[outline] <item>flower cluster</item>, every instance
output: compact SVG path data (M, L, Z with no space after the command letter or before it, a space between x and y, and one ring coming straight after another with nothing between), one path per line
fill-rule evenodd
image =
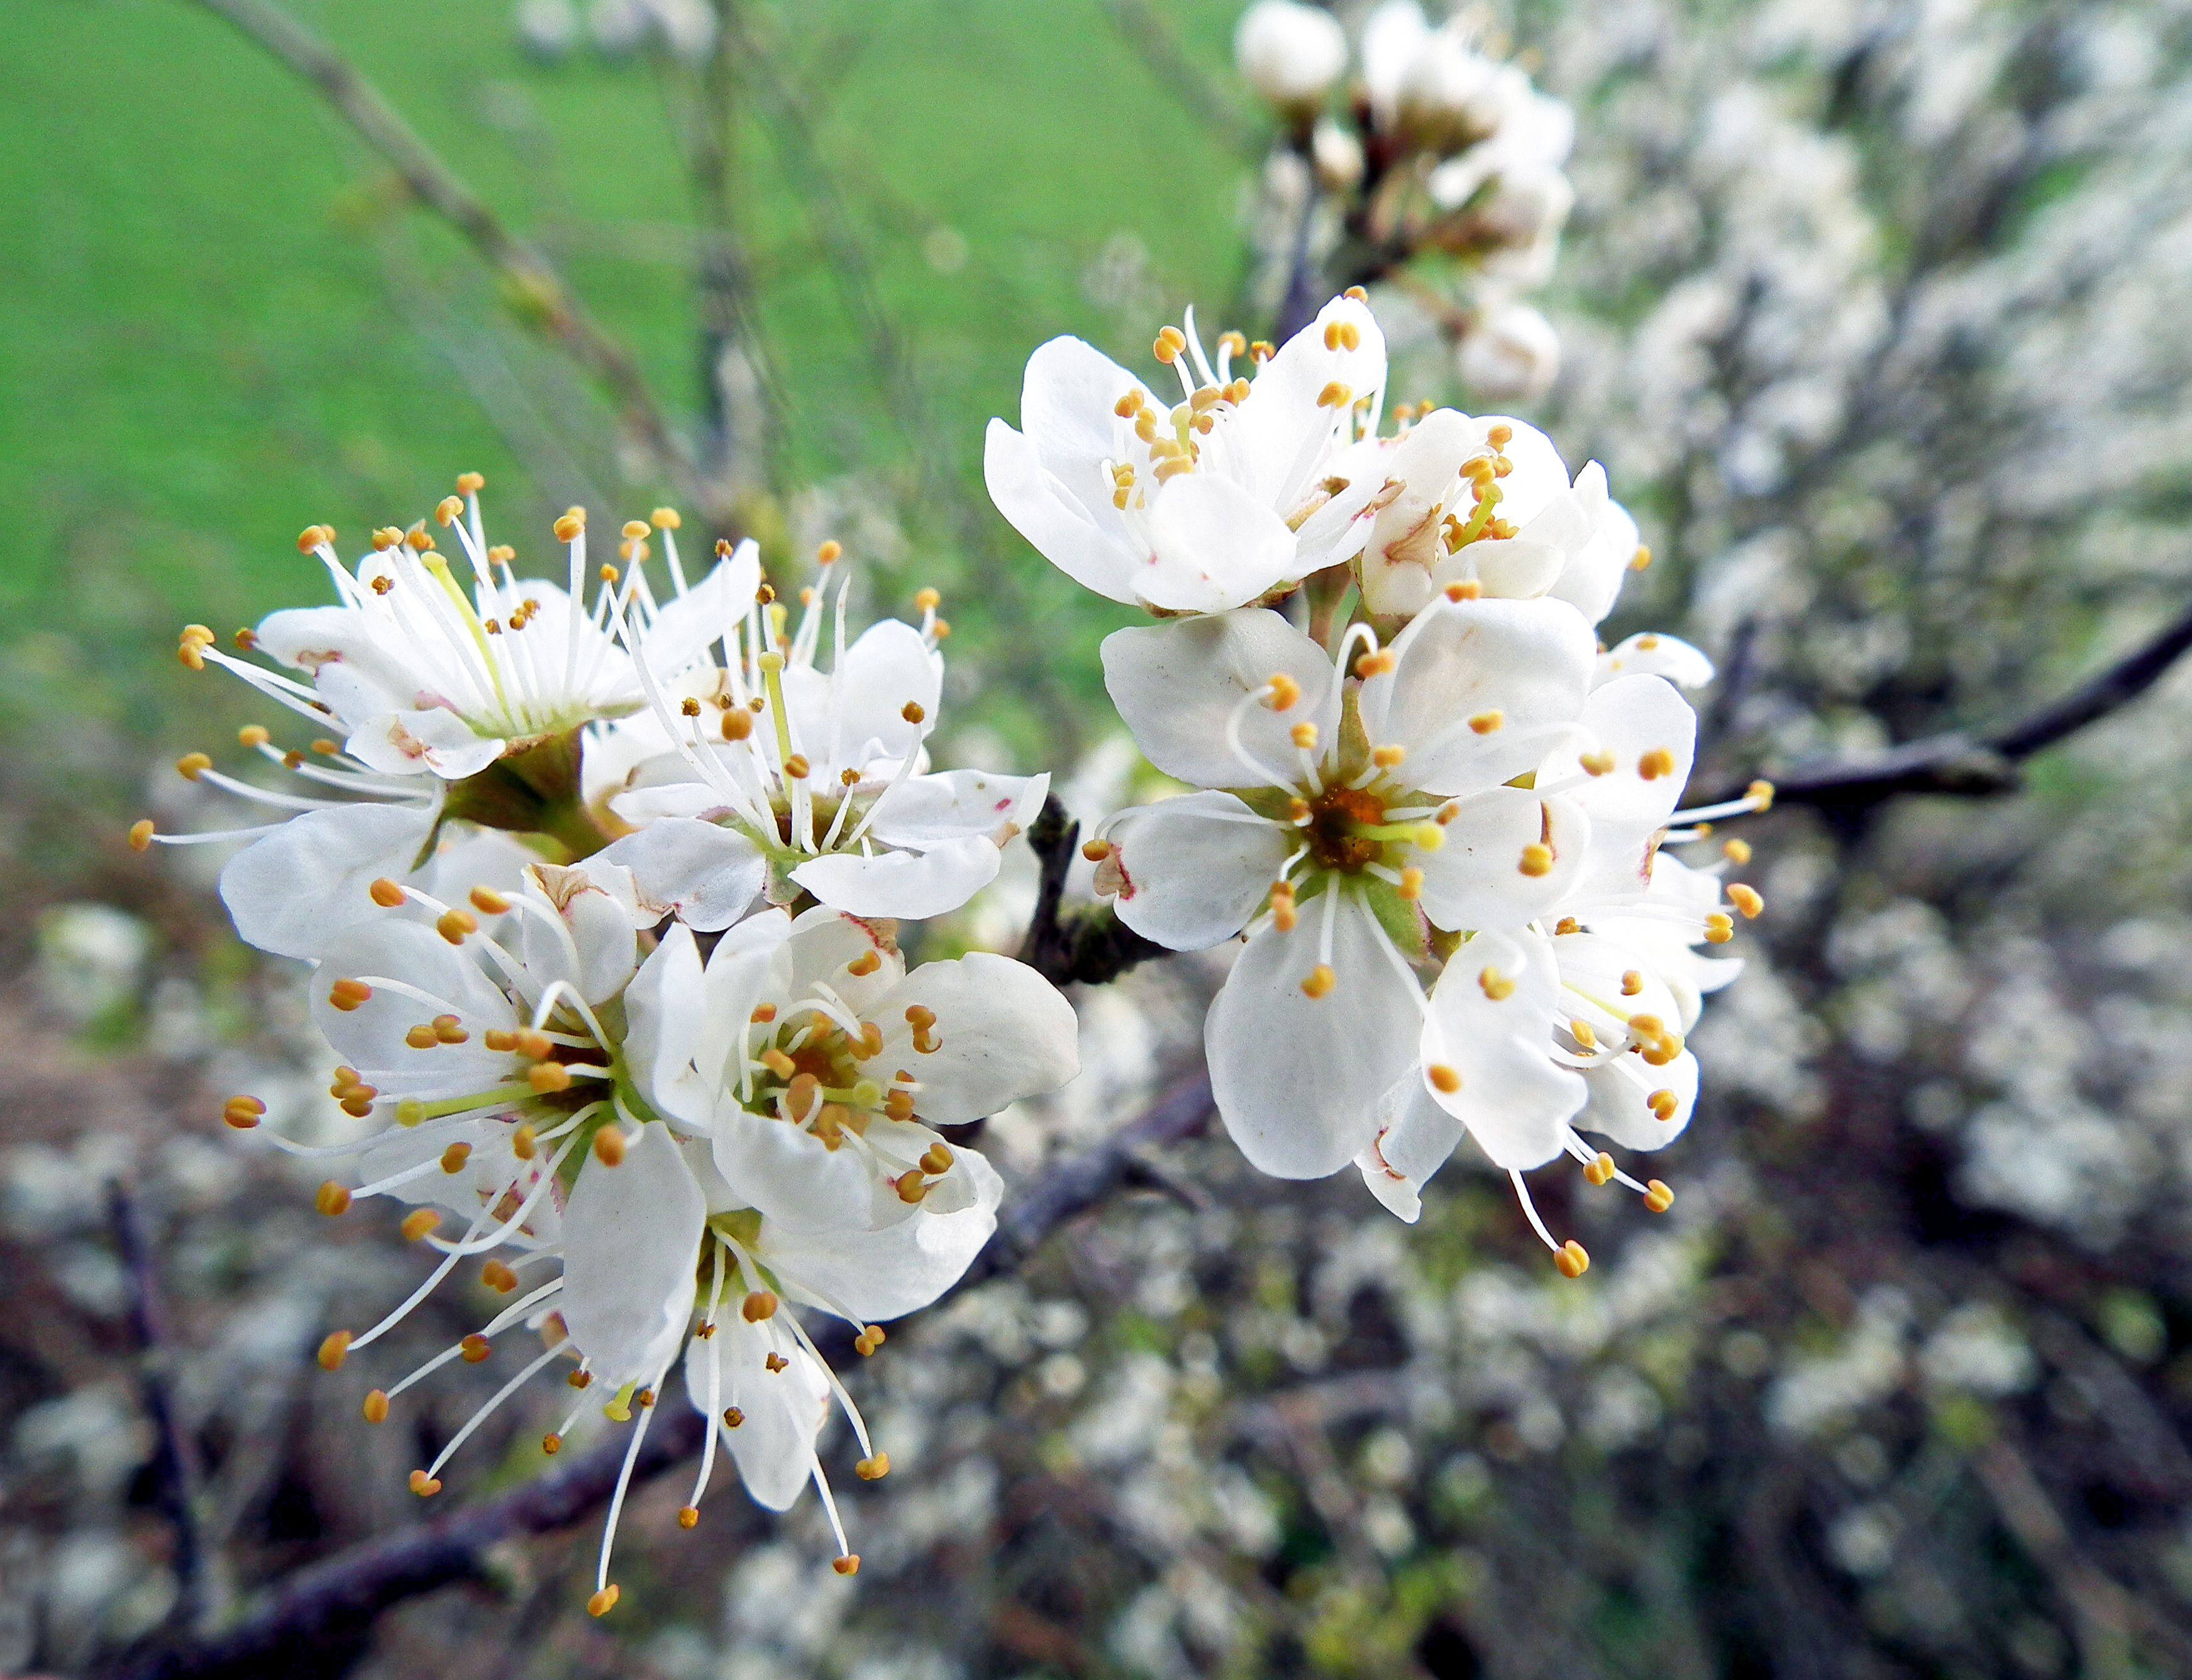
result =
M1696 717L1681 689L1710 680L1705 657L1674 638L1641 634L1607 650L1595 636L1628 570L1649 560L1595 463L1572 477L1549 439L1513 419L1401 409L1395 432L1379 435L1385 369L1379 330L1359 296L1340 297L1285 347L1249 346L1253 380L1207 360L1192 329L1165 329L1154 351L1180 379L1181 401L1166 409L1134 375L1073 339L1045 345L1029 363L1020 432L993 421L988 476L1000 510L1069 574L1166 620L1113 633L1102 649L1107 689L1145 757L1193 791L1111 816L1087 849L1121 922L1160 946L1186 951L1246 939L1206 1024L1213 1089L1227 1128L1253 1165L1282 1178L1321 1178L1354 1163L1380 1200L1413 1220L1421 1185L1468 1133L1513 1180L1533 1225L1571 1276L1589 1263L1578 1244L1555 1241L1531 1208L1521 1173L1567 1154L1598 1184L1618 1178L1663 1210L1672 1193L1630 1177L1581 1133L1648 1151L1681 1134L1697 1096L1698 1066L1684 1044L1705 993L1732 980L1740 965L1698 955L1762 907L1756 892L1661 850L1772 797L1763 785L1725 809L1676 810L1693 761ZM1208 518L1208 534L1175 546L1183 526Z
M390 1332L467 1260L509 1304L462 1340L365 1400L368 1421L443 1363L491 1358L511 1332L535 1334L539 1346L410 1483L431 1496L444 1465L500 1404L551 1367L577 1391L571 1419L541 1443L550 1454L590 1409L630 1427L626 1478L671 1367L711 1427L685 1526L692 1527L722 1445L756 1500L782 1510L813 1480L839 1540L841 1574L855 1569L817 1448L834 1405L850 1420L864 1479L889 1466L796 1308L846 1320L860 1354L958 1280L993 1231L1002 1183L979 1153L941 1134L1064 1083L1078 1067L1074 1011L1033 969L983 952L907 968L897 924L956 910L997 872L1001 850L1046 795L1047 780L930 769L946 626L923 591L918 625L886 620L848 641L848 567L828 543L796 626L748 545L722 543L705 575L688 580L669 508L623 527L618 564L591 564L581 510L557 521L568 586L517 574L512 550L488 544L471 474L426 523L380 531L352 566L322 525L300 540L333 576L336 606L276 613L225 653L203 626L184 631L183 662L222 665L330 735L286 751L259 725L242 744L300 778L307 794L225 774L193 752L181 773L277 813L264 827L207 834L132 833L134 844L244 841L220 880L239 934L260 947L312 963L312 1013L337 1059L330 1094L368 1129L352 1143L288 1151L348 1163L317 1192L329 1215L376 1197L408 1205L402 1231L440 1257L414 1293L366 1331L330 1334L319 1358L330 1370ZM620 1482L589 1608L605 1613ZM265 1105L240 1094L225 1113L239 1130L259 1129ZM659 541L670 588L654 594L646 565Z
M1464 13L1433 27L1417 0L1384 0L1366 14L1353 46L1331 10L1297 0L1257 0L1241 17L1234 40L1237 71L1282 122L1282 143L1266 171L1265 194L1274 210L1270 267L1290 276L1306 261L1350 279L1374 280L1408 266L1413 285L1455 345L1456 370L1473 395L1497 401L1542 396L1558 370L1559 341L1549 322L1521 298L1547 283L1574 194L1564 171L1575 131L1568 106L1538 90L1477 18ZM1340 116L1327 111L1353 58L1357 69ZM1339 214L1318 214L1327 200Z

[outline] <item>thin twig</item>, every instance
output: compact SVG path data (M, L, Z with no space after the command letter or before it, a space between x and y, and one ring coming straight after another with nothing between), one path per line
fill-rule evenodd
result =
M698 494L693 465L631 357L597 323L543 251L516 233L418 136L370 81L329 45L268 0L197 0L198 3L227 20L313 87L358 135L391 167L415 199L452 225L497 273L516 313L562 346L620 407L626 424L684 494Z
M157 1263L135 1200L120 1179L106 1186L106 1209L111 1232L123 1272L129 1323L139 1351L139 1385L143 1408L153 1430L156 1445L151 1467L154 1506L171 1527L174 1543L173 1566L179 1591L167 1625L188 1628L197 1619L203 1604L206 1562L196 1505L200 1471L195 1444L182 1421L171 1389L174 1340L158 1279Z
M2189 609L2149 641L2064 697L1998 729L1977 734L1951 733L1925 738L1865 761L1798 769L1773 778L1776 803L1804 805L1835 813L1858 813L1897 795L1917 793L1978 797L2014 791L2023 786L2022 762L2125 706L2150 689L2192 645L2192 609ZM1697 803L1714 803L1740 796L1740 788Z
M1264 150L1265 139L1257 125L1242 112L1221 84L1192 62L1166 22L1146 0L1101 0L1111 24L1155 81L1172 94L1190 117L1210 131L1219 142L1244 158L1255 158Z
M490 1550L500 1543L566 1527L584 1519L607 1503L628 1443L620 1435L513 1493L358 1546L289 1577L248 1618L220 1633L128 1660L109 1671L109 1680L250 1680L250 1677L331 1672L327 1656L361 1640L379 1614L398 1603L454 1582L491 1577ZM1019 1195L956 1288L964 1289L1017 1268L1056 1228L1133 1183L1150 1151L1195 1134L1212 1112L1208 1078L1198 1073L1177 1083L1105 1144L1054 1165ZM705 1436L703 1420L686 1406L665 1404L634 1467L635 1483L653 1477L697 1453ZM834 1325L817 1332L817 1340L833 1363L850 1352L849 1335Z

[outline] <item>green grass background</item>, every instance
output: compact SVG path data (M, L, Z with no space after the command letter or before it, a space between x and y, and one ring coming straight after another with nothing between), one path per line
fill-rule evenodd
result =
M507 363L547 405L607 438L590 394L500 317L478 266L442 228L391 203L385 172L308 91L225 22L187 0L13 0L0 29L0 764L16 849L64 866L81 841L54 831L51 803L127 805L149 749L187 746L243 711L225 680L187 677L171 659L176 627L195 619L225 631L326 587L293 538L317 519L351 534L422 516L461 468L488 474L491 523L545 559L545 518L585 488L526 466L460 363ZM991 414L1014 414L1025 356L1046 336L1076 330L1122 355L1144 356L1155 322L1101 308L1084 294L1083 274L1115 235L1139 239L1167 308L1192 299L1222 314L1242 276L1236 204L1247 170L1133 56L1093 0L803 0L770 13L789 67L867 237L881 293L912 347L945 449L979 503L980 431ZM585 54L548 66L521 52L501 0L296 0L296 13L352 56L428 140L516 225L558 252L578 289L681 416L694 409L693 299L673 231L687 214L674 133L656 68ZM741 201L760 277L760 309L797 406L787 454L796 481L903 467L865 349L815 254L805 214L758 125L739 134ZM1016 580L1066 693L1094 695L1094 635L1113 620L1015 541ZM1190 57L1223 78L1235 0L1169 0L1164 9ZM976 601L954 601L957 653L984 663L1012 630ZM923 256L922 238L940 226L964 237L968 260L945 274ZM1014 704L994 691L978 707L987 722Z

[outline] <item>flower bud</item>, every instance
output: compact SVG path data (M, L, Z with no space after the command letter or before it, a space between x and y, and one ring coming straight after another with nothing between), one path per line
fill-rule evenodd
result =
M1559 371L1561 355L1559 339L1550 323L1536 309L1520 304L1505 306L1491 312L1462 339L1456 353L1457 369L1472 399L1480 403L1526 402L1541 397L1550 390Z
M1233 41L1238 72L1258 95L1282 114L1301 116L1316 110L1346 69L1348 51L1345 36L1338 20L1324 9L1289 0L1257 0L1241 18Z

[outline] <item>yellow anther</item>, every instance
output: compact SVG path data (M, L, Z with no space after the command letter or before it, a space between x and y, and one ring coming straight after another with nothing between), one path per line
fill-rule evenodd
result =
M228 1100L223 1109L223 1121L232 1129L242 1130L255 1128L266 1111L266 1105L260 1100L250 1095L237 1095Z
M1734 930L1732 919L1723 912L1714 912L1705 917L1704 938L1707 942L1717 945L1729 942L1732 938Z
M1082 856L1089 861L1100 863L1112 854L1114 849L1109 842L1100 839L1091 839L1082 844L1080 849Z
M1114 405L1114 414L1122 420L1131 420L1140 412L1145 405L1145 397L1138 386L1121 397Z
M939 1140L929 1147L920 1157L919 1163L922 1169L932 1177L941 1176L950 1170L955 1158L949 1146Z
M1670 1209L1674 1197L1671 1189L1662 1181L1654 1179L1647 1181L1643 1200L1647 1210L1654 1214L1662 1214Z
M462 498L454 494L443 498L437 506L434 516L437 522L446 528L462 514L465 504Z
M1579 755L1578 764L1589 776L1599 777L1611 773L1617 767L1613 753L1607 751L1600 751Z
M448 942L453 945L461 945L467 935L477 931L478 924L475 917L461 909L452 908L438 917L435 924L437 932Z
M1360 283L1346 288L1342 295L1349 300L1357 301L1366 301L1367 295L1367 291Z
M461 1172L466 1165L471 1153L471 1145L460 1142L448 1145L440 1157L439 1163L443 1174L453 1176Z
M779 1298L772 1292L766 1290L756 1290L746 1294L741 1305L741 1317L751 1324L763 1322L773 1317L779 1306Z
M591 1151L597 1161L605 1168L614 1168L621 1164L626 1154L626 1143L621 1130L613 1125L605 1125L595 1133L591 1146Z
M574 506L557 519L552 528L553 534L558 541L571 542L584 533L586 521L584 509Z
M1257 340L1249 345L1248 356L1253 362L1259 363L1268 361L1276 354L1276 347L1270 341Z
M1596 1041L1595 1032L1590 1023L1580 1018L1571 1019L1569 1028L1571 1035L1581 1049L1587 1050L1595 1048Z
M370 1424L379 1424L385 1420L390 1409L389 1397L385 1391L376 1388L369 1392L362 1402L361 1411L364 1420Z
M1298 911L1294 898L1290 889L1283 890L1285 883L1280 883L1272 889L1270 900L1275 928L1281 933L1291 932L1298 923Z
M511 1146L513 1156L522 1162L534 1159L538 1152L537 1134L530 1123L522 1123L513 1131L511 1140Z
M835 1573L842 1576L850 1576L858 1573L860 1561L859 1554L847 1553L832 1560L831 1566Z
M1457 603L1481 598L1482 591L1481 583L1475 580L1461 580L1448 584L1442 591L1448 601Z
M1762 813L1771 809L1775 795L1774 785L1767 780L1758 779L1749 785L1744 797L1755 802L1756 810Z
M1293 744L1299 748L1306 751L1314 751L1319 743L1319 731L1315 723L1301 722L1291 727L1289 734Z
M1726 889L1727 896L1745 919L1755 919L1761 913L1765 906L1761 895L1748 885L1738 883L1729 884Z
M1516 980L1503 974L1494 966L1487 966L1479 973L1478 984L1484 995L1493 1002L1503 1001L1512 995L1516 988Z
M758 1060L778 1077L787 1080L792 1077L796 1069L790 1056L773 1047L759 1054Z
M1504 725L1504 711L1495 709L1471 716L1468 721L1469 728L1477 735L1484 735L1498 731Z
M1351 321L1336 320L1327 323L1323 337L1327 349L1352 351L1359 348L1361 341L1359 328Z
M562 1063L543 1060L527 1070L526 1078L530 1087L537 1094L546 1095L568 1090L572 1083L572 1075Z
M1176 361L1186 346L1185 336L1176 328L1167 326L1159 332L1153 344L1152 353L1159 362L1169 365Z
M751 735L753 729L753 712L743 708L734 707L723 712L720 723L720 731L723 740L734 742L745 740Z
M439 1478L431 1477L424 1469L414 1469L410 1474L408 1483L410 1491L422 1498L431 1497L441 1490L442 1484Z
M486 481L483 475L475 471L469 471L459 474L455 481L455 489L460 494L469 496L476 494L485 487Z
M1266 686L1269 691L1264 697L1263 704L1274 711L1286 711L1296 704L1301 695L1299 683L1287 673L1273 673Z
M1550 847L1539 843L1532 843L1523 847L1518 867L1521 873L1528 877L1541 877L1550 872L1555 862L1554 853Z
M881 1479L888 1474L890 1467L888 1454L877 1453L856 1463L856 1473L861 1479L871 1481Z
M567 1385L575 1390L583 1390L591 1386L592 1380L591 1374L583 1369L572 1371L566 1378Z
M194 751L183 756L175 763L178 772L187 780L197 780L203 771L212 767L213 760L209 756L201 751Z
M1638 761L1637 772L1641 778L1648 781L1672 774L1675 768L1675 759L1670 751L1664 746L1649 750L1641 756Z
M517 1275L510 1266L499 1260L489 1259L482 1266L480 1281L487 1288L498 1293L507 1294L515 1289L518 1282Z
M352 1336L348 1330L338 1330L329 1334L323 1341L317 1351L317 1360L322 1369L331 1371L340 1369L345 1358Z
M142 819L133 824L128 831L128 843L132 850L142 852L149 850L156 829L155 825L151 819Z
M854 1346L862 1357L871 1357L887 1340L887 1334L880 1325L871 1323L865 1327L864 1330L855 1339Z
M351 1191L334 1180L323 1183L316 1193L315 1206L318 1212L328 1216L338 1216L347 1211L351 1203Z
M1453 1094L1462 1088L1463 1082L1460 1073L1450 1066L1441 1063L1432 1063L1426 1067L1426 1076L1432 1089L1442 1094Z
M1651 563L1653 557L1652 551L1648 546L1640 545L1634 552L1629 563L1631 570L1641 572L1647 569Z
M402 542L415 552L423 553L435 551L435 540L427 530L423 520L415 523L403 533Z
M1620 991L1623 997L1633 997L1640 994L1643 989L1643 978L1640 971L1631 969L1623 972L1620 980Z
M501 894L481 884L471 889L468 895L470 903L483 915L499 916L507 913L512 908L510 900Z
M1679 1109L1679 1101L1675 1093L1668 1089L1659 1089L1650 1094L1647 1100L1647 1105L1656 1118L1664 1123L1671 1120Z
M405 1217L399 1226L399 1231L406 1242L417 1242L438 1228L441 1220L441 1214L434 1209L422 1207L414 1210Z
M1414 902L1420 899L1424 877L1423 870L1411 865L1401 870L1401 880L1396 890L1403 901Z
M543 1436L541 1443L541 1449L544 1454L553 1456L559 1452L562 1443L562 1437L558 1434L551 1431Z
M436 1048L440 1042L431 1025L421 1024L410 1028L405 1035L405 1043L415 1049L427 1049Z
M1329 995L1336 987L1336 974L1329 965L1319 963L1301 983L1301 989L1304 995L1314 1000L1322 998Z
M1730 838L1722 844L1722 854L1732 862L1739 866L1750 862L1753 855L1753 849L1748 843L1739 838Z
M1351 390L1345 383L1335 380L1327 384L1319 394L1316 405L1321 408L1343 409L1350 405L1354 398Z
M893 1183L897 1195L903 1203L916 1204L922 1201L928 1192L928 1183L925 1174L917 1169L910 1169L901 1174Z
M1364 679L1391 672L1396 666L1395 655L1387 649L1359 655L1353 666L1356 676Z
M591 1595L587 1601L586 1609L591 1617L601 1618L614 1607L619 1597L619 1589L616 1584L611 1583Z
M1561 1275L1571 1280L1579 1277L1588 1270L1590 1263L1588 1254L1578 1243L1571 1238L1555 1254L1555 1264Z
M1373 764L1380 769L1391 769L1399 765L1406 757L1405 748L1398 745L1386 745L1373 748L1371 757Z
M467 1363L481 1363L489 1357L492 1351L492 1345L485 1336L477 1333L473 1333L462 1338L459 1346L461 1358Z
M1573 934L1581 931L1581 924L1575 917L1569 916L1560 918L1553 930L1556 936Z
M1587 1182L1594 1186L1602 1186L1613 1179L1615 1170L1615 1163L1609 1154L1601 1151L1584 1166L1584 1175Z
M625 523L621 528L620 535L626 541L635 542L649 535L650 527L646 521L631 520Z

